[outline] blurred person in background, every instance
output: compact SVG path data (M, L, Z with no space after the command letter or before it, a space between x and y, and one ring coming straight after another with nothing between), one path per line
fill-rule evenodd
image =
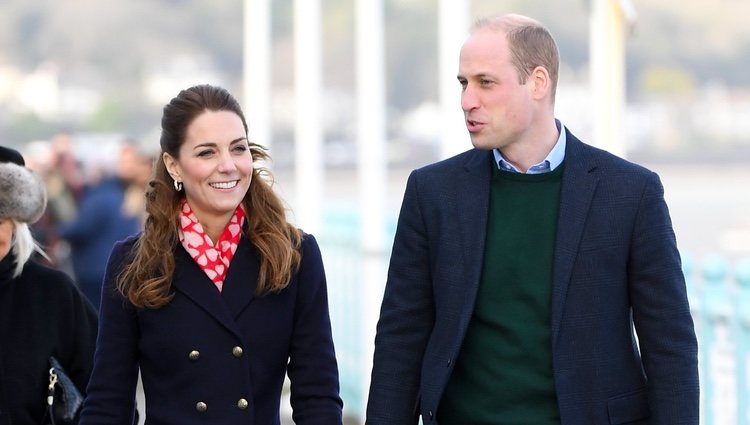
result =
M53 136L50 141L35 141L26 145L24 149L24 155L27 159L27 166L38 174L44 180L47 191L48 199L47 207L43 215L32 227L32 233L47 255L46 257L34 253L34 259L64 271L70 275L74 276L69 244L60 238L58 233L61 223L72 221L75 217L83 190L83 179L81 174L80 165L73 149L72 138L68 133L60 133Z
M265 178L267 172L254 161L269 159L265 150L247 140L247 124L238 102L223 88L203 84L182 91L164 107L160 145L162 152L148 190L146 205L148 215L143 233L118 244L112 250L105 279L94 370L82 414L81 425L130 424L139 367L146 401L145 423L160 425L223 424L279 425L281 391L287 373L290 379L294 423L329 425L342 424L342 404L328 309L326 278L317 241L287 222L284 206Z
M458 80L462 88L461 105L474 149L412 172L404 194L377 331L367 415L367 425L414 425L420 415L425 424L559 425L604 424L698 424L699 395L697 345L674 233L657 174L581 142L553 116L560 56L554 39L538 21L517 14L479 20L460 50Z
M33 251L42 252L34 240L29 228L43 213L47 201L43 181L25 166L25 161L18 151L0 146L0 424L42 424L47 411L47 393L49 381L50 356L55 356L81 393L85 393L85 388L92 369L97 326L96 312L67 274L45 266L31 259Z
M61 223L58 229L58 235L70 245L70 254L75 277L82 291L98 310L100 304L102 280L104 276L108 255L115 243L137 233L141 227L141 216L125 210L125 193L130 184L130 169L121 165L128 155L128 149L119 145L98 145L83 166L86 183L75 217L69 222Z
M119 163L119 174L121 178L127 185L124 194L123 211L126 216L138 217L139 226L143 226L146 218L145 203L145 195L148 182L150 181L154 162L158 155L158 151L154 153L154 149L149 149L144 143L128 139L124 144L122 148L121 159Z

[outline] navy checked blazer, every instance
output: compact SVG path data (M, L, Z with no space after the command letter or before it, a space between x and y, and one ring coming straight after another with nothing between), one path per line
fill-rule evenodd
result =
M554 382L562 425L613 424L698 424L699 395L696 342L678 250L659 178L656 173L585 144L568 132L554 257L550 324ZM439 404L472 315L483 264L491 178L491 151L473 149L457 156L413 171L408 181L400 213L377 332L367 415L367 425L413 425L421 414L424 424L434 425Z

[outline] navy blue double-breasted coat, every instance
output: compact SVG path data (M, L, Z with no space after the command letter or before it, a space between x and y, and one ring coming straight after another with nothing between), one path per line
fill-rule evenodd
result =
M117 244L110 257L103 295L94 368L82 414L81 425L130 424L139 367L146 400L146 425L220 424L267 425L278 424L282 386L287 372L291 382L291 403L296 424L340 424L342 404L328 310L325 274L318 245L312 235L306 235L301 246L302 260L288 287L279 293L258 297L254 295L259 267L259 254L243 236L228 271L221 294L181 245L175 248L176 268L172 283L175 298L159 309L136 309L113 288L116 272L133 247L135 237Z

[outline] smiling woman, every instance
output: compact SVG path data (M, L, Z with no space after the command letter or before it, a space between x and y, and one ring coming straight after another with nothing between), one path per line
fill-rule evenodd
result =
M293 414L296 424L341 424L342 401L339 396L338 372L331 335L325 275L317 242L287 222L283 204L260 173L268 172L254 166L254 161L268 158L264 148L248 141L247 124L237 101L223 88L204 85L183 90L163 108L161 141L162 161L158 161L147 195L145 228L141 235L117 244L112 252L105 277L97 357L80 424L131 423L139 367L147 406L146 423L187 425L197 423L246 424L279 424L280 396L286 373L291 380Z
M252 179L253 161L241 118L236 113L228 111L205 111L196 117L188 127L185 141L179 149L179 156L175 158L167 152L162 155L170 176L184 187L186 200L212 241L217 241L221 232L248 190Z

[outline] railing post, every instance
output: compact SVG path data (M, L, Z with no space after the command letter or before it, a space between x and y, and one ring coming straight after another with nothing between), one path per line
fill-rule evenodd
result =
M703 331L703 316L704 312L703 299L703 294L701 280L695 277L695 261L692 255L685 253L681 253L682 267L683 274L685 278L686 287L690 309L699 346L698 359L698 364L703 365L705 361L704 354L702 347L704 338ZM701 384L700 399L699 403L700 407L700 423L705 424L705 394L703 377L701 377ZM702 369L699 374L704 375Z
M738 260L735 269L735 277L738 287L738 295L736 298L737 330L736 339L737 343L736 362L738 381L738 425L750 425L750 384L750 379L747 377L750 372L750 257Z
M703 286L705 305L704 321L701 325L703 336L703 352L702 378L704 382L706 413L704 417L706 425L736 424L737 402L735 364L734 360L735 348L735 343L732 337L732 331L733 305L726 279L728 266L726 260L718 256L713 256L706 259L703 264L702 271L704 282Z
M683 274L685 278L686 287L690 309L694 320L694 325L696 330L696 334L700 333L701 324L698 318L701 317L702 309L702 291L699 279L694 279L695 265L693 257L689 254L681 253L682 267Z

